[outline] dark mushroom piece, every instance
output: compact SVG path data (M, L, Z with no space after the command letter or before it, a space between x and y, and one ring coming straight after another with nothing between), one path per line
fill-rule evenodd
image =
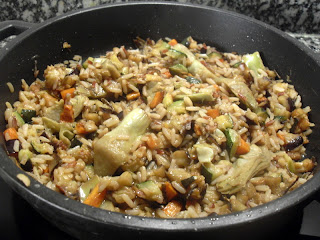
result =
M287 152L292 150L303 144L303 139L300 135L288 141L287 142L284 146L285 151Z
M293 99L289 97L288 96L287 102L288 100L289 110L291 113L294 109L295 111L296 106L295 108L295 99Z

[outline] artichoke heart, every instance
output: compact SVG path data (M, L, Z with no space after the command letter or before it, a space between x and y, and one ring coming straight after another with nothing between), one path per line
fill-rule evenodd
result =
M151 122L149 117L143 109L136 108L127 115L123 120L118 127L117 127L110 132L106 134L100 139L94 143L94 168L95 174L102 176L111 175L122 165L129 161L130 157L130 150L134 141L145 133ZM128 136L128 139L122 140L117 137L123 135Z
M233 194L241 190L251 178L261 171L269 167L271 161L273 157L273 153L265 147L259 147L253 143L250 148L250 152L242 156L234 163L232 168L227 172L228 177L221 181L216 184L217 190L223 194Z
M43 115L45 117L53 120L57 122L61 121L60 120L60 115L63 110L64 102L62 99L58 102L57 102L52 106L45 109Z
M71 103L73 107L74 113L74 118L78 117L80 113L81 113L84 106L84 103L89 99L85 96L81 95L78 95L76 96L70 100Z

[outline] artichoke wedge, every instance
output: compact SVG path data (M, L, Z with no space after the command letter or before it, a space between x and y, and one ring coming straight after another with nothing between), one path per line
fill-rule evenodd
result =
M134 141L145 133L151 122L149 117L143 109L136 108L127 115L122 121L119 126L114 129L95 142L93 146L94 150L94 170L95 174L102 176L113 175L116 170L125 163L129 161L130 157L130 150ZM125 135L130 137L124 141L116 138L121 135Z
M258 115L259 119L259 122L264 122L268 116L265 110L260 107L259 106L250 88L243 82L239 80L226 78L220 77L222 78L216 78L214 79L217 84L225 83L229 88L234 95L238 97L241 102Z
M192 75L196 76L197 74L201 79L205 83L207 78L211 78L214 79L215 77L215 75L199 61L198 60L194 60L190 66L189 65L188 70Z
M250 148L250 152L242 156L236 160L232 167L227 174L227 178L221 181L216 184L217 190L223 194L233 194L241 190L251 178L261 171L269 167L271 161L273 157L273 153L265 147L259 147L253 143Z

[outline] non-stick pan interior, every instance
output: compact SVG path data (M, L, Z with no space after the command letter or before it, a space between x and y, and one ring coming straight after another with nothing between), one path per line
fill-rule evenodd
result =
M39 78L43 79L42 74L47 65L61 62L66 59L71 59L76 54L84 57L101 55L115 46L134 46L132 40L136 37L156 39L166 37L175 38L181 40L188 36L214 47L221 51L244 53L260 52L265 63L270 69L274 69L286 80L288 75L302 97L304 106L310 105L312 109L311 119L316 125L309 145L310 155L320 156L318 146L320 118L320 85L318 79L320 75L320 66L312 52L287 35L269 26L254 20L236 14L215 9L185 5L148 3L144 4L139 4L127 5L113 5L79 11L65 16L52 19L24 33L5 49L0 56L0 92L2 99L0 106L0 112L4 113L6 101L12 102L17 100L22 78L31 83L34 79L33 72L35 60L40 71ZM12 82L16 90L12 95L8 90L5 82ZM62 49L63 41L72 45L71 49ZM1 131L5 128L5 123L3 116L0 121ZM312 184L312 189L304 192L311 194L315 189L315 184ZM170 229L163 221L158 227ZM300 190L298 202L305 198ZM177 228L188 228L178 222ZM279 206L288 207L288 204L283 202ZM0 160L7 163L8 158ZM59 198L57 193L53 198ZM5 155L2 149L1 156ZM77 202L75 206L81 206ZM97 214L97 218L103 214Z

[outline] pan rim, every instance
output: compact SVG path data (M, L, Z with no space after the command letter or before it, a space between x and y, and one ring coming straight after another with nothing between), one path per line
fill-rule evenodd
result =
M17 183L18 182L16 191L18 190L24 194L28 194L37 198L39 202L45 203L55 208L73 215L79 217L92 221L117 226L129 228L136 230L176 231L202 231L211 230L238 225L239 226L244 225L261 218L279 213L300 203L317 190L317 182L320 182L320 174L317 174L304 185L280 198L257 207L240 212L226 215L215 216L215 225L210 224L212 217L199 218L193 219L162 219L132 216L114 212L105 211L88 206L72 200L66 201L64 196L49 189L40 183L40 187L35 187L39 183L35 180L31 178L31 185L28 189L15 178L16 174L24 172L13 165L10 160L2 149L0 155L6 165L0 166L0 172L3 177L9 181ZM276 33L289 41L302 50L314 60L320 68L320 57L314 52L306 46L286 33L274 27L255 19L230 11L208 6L202 6L193 4L164 2L131 2L129 3L119 3L109 4L72 11L66 14L52 18L27 30L9 43L5 48L0 51L0 62L10 51L13 48L25 39L30 35L51 24L82 13L109 8L139 5L166 5L196 8L225 13L252 22L268 29ZM274 206L280 210L275 211ZM9 168L9 172L5 172ZM142 225L140 224L145 220Z

